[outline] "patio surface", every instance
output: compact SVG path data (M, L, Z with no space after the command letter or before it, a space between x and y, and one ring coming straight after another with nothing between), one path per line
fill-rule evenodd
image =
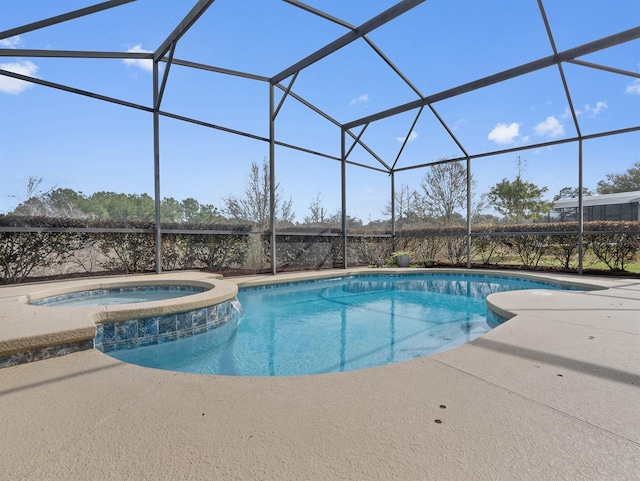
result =
M636 480L640 478L640 279L545 275L550 278L592 283L609 289L584 292L517 291L489 296L492 306L517 316L471 343L443 353L383 367L327 375L269 378L209 376L155 370L122 363L94 349L51 359L0 369L0 479L13 480L390 480L538 480ZM239 284L274 281L272 276L225 279ZM0 288L0 301L9 299L12 286ZM278 280L308 276L300 273L274 276ZM0 314L0 337L4 322Z

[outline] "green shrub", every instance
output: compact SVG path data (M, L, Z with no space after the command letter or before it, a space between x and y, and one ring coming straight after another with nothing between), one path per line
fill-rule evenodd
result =
M472 257L476 258L479 257L483 265L496 265L503 261L506 256L503 242L500 237L485 235L480 235L472 237Z
M585 223L585 231L590 232L589 234L585 235L585 239L595 256L613 271L625 271L625 266L637 259L640 248L640 222L617 222L597 221L595 222ZM596 233L593 231L601 231Z
M36 271L44 269L63 261L78 244L82 236L78 234L65 232L50 232L44 230L40 232L0 232L0 272L2 276L0 283L18 283L31 275ZM0 215L0 226L17 228L30 226L39 227L47 227L47 220L43 217L26 218L19 216L10 216ZM61 227L54 223L53 228Z
M95 244L99 250L106 258L100 264L107 270L121 272L132 273L147 272L155 268L155 239L153 234L149 233L129 233L106 232L102 233L97 233L93 236Z

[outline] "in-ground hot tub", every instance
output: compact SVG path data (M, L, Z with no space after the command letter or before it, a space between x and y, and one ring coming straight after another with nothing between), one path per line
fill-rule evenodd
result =
M181 273L82 280L16 287L12 290L20 295L1 299L6 316L7 328L0 336L0 368L93 348L103 351L165 342L207 331L219 330L221 343L233 334L242 311L236 298L237 286L218 275L198 272L181 272ZM99 304L99 297L109 297L106 303Z
M107 287L98 289L86 290L39 299L31 301L29 304L59 307L60 306L103 305L126 304L170 299L195 294L207 290L205 287L185 285L141 285L143 286Z

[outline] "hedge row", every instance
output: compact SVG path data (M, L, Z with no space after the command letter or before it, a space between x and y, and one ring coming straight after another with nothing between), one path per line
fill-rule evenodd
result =
M125 224L116 224L110 221L96 221L34 217L0 216L0 227L28 227L61 229L78 228L103 229L134 229L134 232L101 231L93 232L53 232L45 230L41 232L0 232L0 283L17 283L30 277L59 276L80 273L108 272L131 273L155 271L155 239L152 222L129 222ZM209 225L163 225L163 229L176 229L193 231L204 230L226 231L224 234L200 234L174 233L162 234L162 261L165 270L204 269L217 271L242 267L248 248L250 226L213 224Z
M471 241L472 257L474 261L487 266L498 266L515 257L518 264L528 268L539 267L543 259L551 258L555 266L565 270L574 270L578 263L578 223L560 223L484 226L473 228ZM630 222L595 221L584 223L583 243L584 256L592 256L603 263L612 271L624 271L628 265L638 259L640 248L640 222ZM415 231L402 231L400 235L402 250L411 250L421 257L437 259L441 262L457 265L466 264L466 231L463 226Z
M496 266L515 263L527 268L539 268L544 259L545 265L569 271L576 270L578 263L578 223L550 223L542 224L479 226L473 228L471 240L472 263L488 266ZM382 232L363 229L350 230L347 245L347 257L349 266L367 264L375 265L388 262L393 251L412 251L414 260L435 259L441 264L460 266L467 263L467 240L465 227L456 226L406 230L398 231L394 244L390 238L379 237ZM305 233L282 235L276 237L276 260L278 268L319 268L343 265L342 242L338 229L329 229L322 231L307 229ZM583 253L600 261L613 271L624 271L629 264L636 260L640 249L640 222L616 222L597 221L584 224ZM270 236L262 239L265 258L270 259Z
M132 232L99 231L95 232L0 232L0 283L15 283L34 277L110 271L128 273L153 271L155 267L155 240L152 223L131 222L126 225L115 225L109 221L0 216L0 227L87 228L125 228L139 230ZM271 266L271 235L250 232L250 225L182 225L163 225L163 229L174 229L179 232L162 234L162 261L164 270L205 269L212 271L262 270ZM578 260L577 223L555 223L474 227L471 239L472 258L474 263L490 266L515 264L530 268L552 264L558 269L575 270ZM425 258L436 259L440 264L466 265L467 241L464 227L450 227L399 231L393 243L391 237L379 237L380 232L362 229L356 231L350 230L347 245L347 258L350 266L385 263L390 259L392 250L412 251L418 261ZM343 266L342 238L339 229L297 229L296 233L276 235L276 263L278 270L295 269L316 269ZM598 260L614 271L623 271L637 259L640 246L640 222L589 222L584 225L584 253ZM202 230L225 231L219 234L198 234Z

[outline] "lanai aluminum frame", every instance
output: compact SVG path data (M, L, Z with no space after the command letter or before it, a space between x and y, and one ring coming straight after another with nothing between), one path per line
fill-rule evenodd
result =
M557 50L551 28L546 16L543 0L536 0L553 54L426 97L366 35L401 15L406 14L426 0L403 0L359 26L355 26L297 0L282 0L292 6L348 29L347 33L271 77L267 77L174 58L175 47L179 41L216 0L199 0L185 17L153 53L5 49L0 49L0 57L45 57L99 59L132 59L153 61L153 105L150 107L0 69L0 75L152 113L153 117L154 186L155 210L156 271L162 272L161 247L161 233L170 231L160 229L160 117L166 117L207 127L269 143L270 187L270 222L272 273L276 273L275 174L275 146L281 146L341 162L341 184L342 238L344 267L347 268L347 207L346 168L348 164L389 174L392 230L391 237L396 238L395 215L395 173L403 171L422 168L445 162L465 161L467 176L467 221L466 230L467 252L467 267L471 266L471 166L474 159L567 143L578 143L579 218L578 222L579 274L583 269L583 239L584 233L582 203L583 171L582 147L585 140L640 131L640 125L583 136L563 69L565 63L601 70L638 79L640 74L580 60L580 57L640 38L640 26L611 35L561 52ZM434 107L434 103L554 66L557 67L577 135L571 138L488 152L470 153L455 135ZM306 68L358 39L364 40L369 46L417 96L416 100L343 124L295 93L292 88L299 73ZM269 137L266 138L161 110L162 98L171 67L173 64L187 67L269 83ZM406 144L405 139L393 163L386 162L360 139L370 123L406 112L417 111L409 134L422 114L426 106L462 152L460 157L396 168ZM341 129L341 158L299 146L277 141L275 131L277 114L285 101L289 96ZM137 0L110 0L92 6L0 32L0 40L127 4ZM375 167L348 160L356 144L365 149L380 165ZM35 231L31 228L0 228L0 231ZM166 64L162 79L159 74L159 62ZM276 106L276 88L284 92ZM110 229L117 232L141 231L138 229ZM347 148L347 137L351 138L351 146ZM198 231L198 233L221 233L217 232ZM289 79L288 86L281 83ZM359 127L360 133L352 132Z

